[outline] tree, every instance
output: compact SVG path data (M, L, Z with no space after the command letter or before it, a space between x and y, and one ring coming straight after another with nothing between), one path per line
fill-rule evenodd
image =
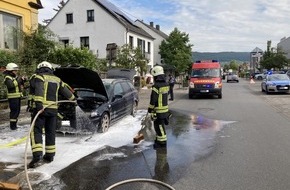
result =
M76 65L85 67L92 70L97 70L101 68L103 68L102 67L96 64L96 56L91 53L87 48L73 48L72 46L68 46L66 47L62 47L53 49L49 54L48 61L61 66Z
M141 75L145 72L146 72L148 61L145 57L140 48L137 48L133 49L126 44L117 48L117 56L115 61L116 65L116 67L121 68L133 69L137 68L138 72L142 73L141 74Z
M276 53L272 51L268 50L263 54L263 58L260 62L261 67L268 70L273 69L277 69L279 70L284 68L288 66L289 66L289 62L286 57L282 51L278 49Z
M235 60L231 60L233 61L230 61L229 68L235 71L239 70L239 65Z
M23 40L22 46L20 47L18 51L18 56L19 54L21 64L26 68L28 72L34 72L36 65L41 62L48 59L49 53L55 48L56 44L56 43L51 40L48 39L55 35L54 34L41 25L39 25L38 30L32 30L28 33L26 33L22 31L20 31L21 36Z
M19 58L16 53L17 52L6 50L0 50L0 67L6 67L6 65L10 62L18 63L19 62Z
M193 45L189 43L189 37L186 33L179 31L176 27L170 34L168 38L167 39L162 41L160 46L159 46L161 58L163 59L165 65L167 65L170 67L174 67L176 70L177 74L186 72L192 63L192 52L191 48Z

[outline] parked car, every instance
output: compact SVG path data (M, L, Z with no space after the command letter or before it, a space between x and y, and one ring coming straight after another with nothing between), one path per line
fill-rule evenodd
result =
M285 73L290 77L290 70L287 70Z
M290 87L290 79L288 75L286 74L270 74L272 75L267 75L265 79L263 80L261 84L261 88L262 92L266 92L267 94L273 92L282 92L289 93Z
M229 73L228 74L226 77L226 81L228 82L232 81L237 82L239 82L239 78L237 74L233 72Z
M258 80L262 80L266 78L267 73L258 73L260 74L255 74L254 79Z
M138 97L138 91L133 87L132 81L135 74L135 70L121 69L115 69L107 72L107 79L101 79L97 73L91 70L81 67L62 67L55 70L54 74L59 77L72 88L77 99L77 105L73 103L59 103L59 114L66 120L70 121L70 127L77 128L76 113L76 107L78 106L87 116L93 125L96 126L95 131L102 132L106 132L111 124L128 115L136 115L139 98ZM62 127L62 122L58 122L58 128Z

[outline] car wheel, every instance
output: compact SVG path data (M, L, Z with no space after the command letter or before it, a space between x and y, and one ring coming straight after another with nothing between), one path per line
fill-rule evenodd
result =
M261 80L264 79L260 76L259 75L257 79L259 80Z
M98 132L103 133L107 131L109 127L110 122L110 118L108 113L106 112L102 115L98 128Z
M137 113L137 103L135 100L132 106L132 109L131 114L134 118L135 117Z
M227 80L227 84L229 81L230 80Z
M261 87L261 91L264 92L266 91L262 88L264 87Z
M222 94L218 94L218 98L221 99L222 99Z

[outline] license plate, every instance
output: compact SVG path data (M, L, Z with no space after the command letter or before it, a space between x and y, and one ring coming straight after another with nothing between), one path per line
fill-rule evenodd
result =
M288 87L281 87L278 89L288 89Z
M209 92L209 90L200 90L200 92L204 93Z

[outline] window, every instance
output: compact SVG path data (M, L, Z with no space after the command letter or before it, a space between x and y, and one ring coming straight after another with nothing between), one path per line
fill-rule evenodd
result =
M87 22L93 22L94 20L94 10L87 10Z
M114 88L114 96L119 95L124 95L124 92L122 87L120 83L117 83Z
M150 55L151 51L151 43L149 41L147 44L148 48L147 46L147 51Z
M144 55L145 53L145 41L141 39L138 38L137 44L138 48L140 48L141 51Z
M129 46L132 50L133 48L133 36L129 36Z
M85 47L89 49L89 37L81 37L80 40L80 44L81 48L84 48Z
M66 15L66 20L67 24L73 23L73 14L71 13L67 14Z
M18 32L21 28L21 17L16 16L8 14L2 13L0 13L0 48L10 49L14 49L14 50L18 49L19 43L19 39Z
M64 47L68 47L69 44L69 40L68 39L64 39L59 41L62 42L64 46Z
M123 88L125 93L129 93L131 91L131 87L129 86L128 82L122 82L121 84Z

